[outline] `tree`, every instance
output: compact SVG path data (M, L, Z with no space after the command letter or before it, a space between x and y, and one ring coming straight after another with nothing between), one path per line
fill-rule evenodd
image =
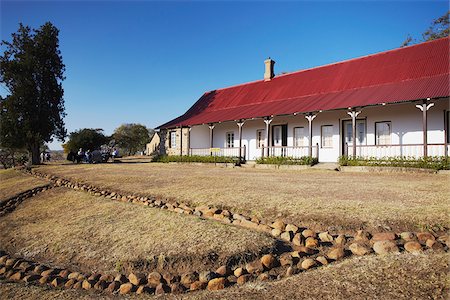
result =
M445 37L448 37L450 33L450 29L449 18L450 10L447 13L440 17L434 20L432 24L422 35L421 39L417 40L413 39L409 34L408 36L401 46L402 47L417 43L433 40Z
M77 152L81 148L86 151L87 150L91 150L99 149L103 145L109 143L109 138L103 134L103 129L80 129L80 130L70 133L68 142L63 145L65 152L71 152L69 151Z
M128 153L128 155L131 155L137 152L137 151L145 149L146 144L150 141L150 138L153 131L148 129L143 125L139 124L123 124L117 128L114 132L113 137L117 145Z
M58 29L48 21L37 30L20 24L17 32L12 34L12 42L2 41L1 43L6 49L0 59L0 82L9 92L5 99L0 99L0 143L4 148L27 149L33 165L40 163L39 148L43 143L51 142L55 136L58 140L63 141L66 135L66 131L63 120L65 113L62 82L65 78L64 74L65 68L59 48Z

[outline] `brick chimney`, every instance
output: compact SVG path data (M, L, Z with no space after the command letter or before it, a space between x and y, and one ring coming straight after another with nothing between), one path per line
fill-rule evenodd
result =
M274 69L275 61L273 60L270 57L264 61L265 65L264 81L269 81L275 76L274 73Z

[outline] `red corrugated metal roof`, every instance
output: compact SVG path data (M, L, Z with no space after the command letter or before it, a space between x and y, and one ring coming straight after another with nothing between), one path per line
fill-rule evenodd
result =
M387 103L391 103L449 96L449 37L436 40L328 65L277 76L269 81L262 80L207 92L183 115L159 127L164 128L193 125L286 114L301 113L358 107Z

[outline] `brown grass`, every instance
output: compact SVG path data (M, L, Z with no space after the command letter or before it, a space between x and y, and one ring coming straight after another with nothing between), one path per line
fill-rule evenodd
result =
M104 198L91 196L87 193L60 188L55 188L25 201L16 210L0 219L0 246L9 253L47 263L69 267L77 271L87 272L91 271L110 272L146 271L155 268L181 272L189 270L207 270L226 262L230 257L243 258L246 253L257 255L263 248L270 248L274 246L274 240L264 234L199 218L195 216L188 216L139 205L108 200Z
M449 175L409 173L342 173L329 171L309 170L304 171L218 168L213 166L180 165L147 163L119 163L96 165L57 165L41 167L41 171L91 183L103 187L126 193L139 193L145 195L159 195L199 204L210 204L224 207L250 215L271 220L281 215L289 221L319 229L330 229L334 230L363 228L380 230L389 227L395 230L415 230L432 227L449 228L450 180Z
M29 176L22 173L13 169L8 169L6 170L0 170L0 201L11 197L15 195L30 189L48 184L47 181Z
M376 299L448 299L449 288L448 271L448 254L438 254L420 255L402 254L383 257L375 256L348 259L340 263L302 273L293 277L274 282L255 282L215 292L202 291L183 295L182 299L197 300L221 299L226 300L246 299L250 300L279 299ZM170 295L163 297L154 297L147 295L134 295L123 297L115 295L102 295L90 292L70 290L57 290L39 286L26 286L14 283L4 283L0 282L0 299L21 299L25 300L38 299L64 299L68 300L79 299L180 299L180 296Z

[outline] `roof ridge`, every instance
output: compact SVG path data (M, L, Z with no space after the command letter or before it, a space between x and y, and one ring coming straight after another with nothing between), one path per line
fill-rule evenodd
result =
M368 88L379 87L387 85L389 85L397 83L402 83L410 81L425 79L447 75L449 77L450 73L443 73L445 74L440 74L436 75L426 76L418 78L408 79L396 82L389 82L381 84L377 84L368 86L354 88L342 90L337 90L328 92L324 92L313 94L304 95L296 97L284 98L282 98L265 102L260 102L252 103L237 105L229 107L211 110L215 112L241 107L248 107L248 106L264 104L272 103L289 100L294 100L313 96L329 94L344 92L349 91L358 90Z

